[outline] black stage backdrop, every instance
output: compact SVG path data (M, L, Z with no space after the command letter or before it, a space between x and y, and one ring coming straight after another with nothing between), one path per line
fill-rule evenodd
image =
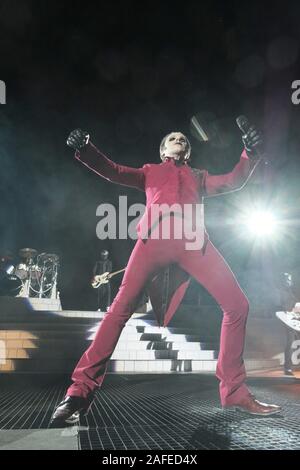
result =
M206 219L211 238L237 273L245 290L255 291L260 278L267 282L263 272L299 271L299 191L300 107L292 103L292 82L300 79L299 61L300 47L300 2L252 2L210 0L179 2L90 1L0 0L0 79L7 84L6 104L0 106L0 254L17 253L20 248L30 246L41 252L56 252L61 258L60 289L64 308L93 308L95 300L89 284L93 265L103 247L109 249L115 269L125 265L134 242L130 240L101 241L96 238L96 208L102 202L117 204L119 195L128 195L129 203L145 201L143 194L127 188L114 186L90 173L72 158L72 152L65 144L69 131L78 127L88 130L94 142L116 162L139 167L147 162L159 162L158 148L161 138L171 130L181 130L189 135L193 148L193 164L215 173L228 172L238 160L242 148L240 132L235 123L237 115L245 114L265 132L270 162L243 192L207 201ZM263 201L279 212L290 229L282 241L259 246L238 237L238 227L232 216L255 199ZM190 118L199 113L209 114L216 128L216 134L209 143L200 142L190 132Z

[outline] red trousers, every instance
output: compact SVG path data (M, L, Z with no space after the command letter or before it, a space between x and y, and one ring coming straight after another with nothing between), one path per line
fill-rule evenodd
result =
M73 384L68 388L67 395L88 397L103 383L108 361L115 348L123 328L134 311L136 300L148 279L163 267L171 263L178 263L184 270L198 281L214 298L220 306L224 314L221 331L220 348L217 367L217 376L220 380L220 393L222 405L230 405L238 402L250 393L244 383L246 376L243 359L243 352L245 337L245 329L249 306L248 302L229 266L211 242L207 244L205 252L185 249L185 240L158 240L148 239L146 243L139 239L132 252L120 289L109 310L101 322L93 342L81 358L72 375Z

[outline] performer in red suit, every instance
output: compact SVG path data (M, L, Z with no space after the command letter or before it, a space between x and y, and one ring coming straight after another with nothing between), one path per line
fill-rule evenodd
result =
M146 211L139 225L139 236L128 263L121 287L108 312L101 322L93 342L81 358L72 375L73 384L69 388L63 402L59 404L52 417L52 426L71 422L76 413L86 411L90 405L94 392L103 382L108 362L115 348L123 328L134 311L136 300L146 284L155 285L155 280L166 267L173 267L168 272L175 284L168 294L167 306L159 311L163 314L163 324L167 325L183 296L189 281L189 276L194 277L215 299L221 308L224 316L221 330L220 349L217 367L217 376L220 381L220 393L222 407L235 407L251 414L268 415L279 412L280 407L259 402L249 391L245 384L246 375L243 358L246 322L249 308L248 301L231 270L221 255L209 240L205 231L202 246L195 249L187 249L189 239L185 234L180 238L174 237L176 213L168 217L171 224L171 232L168 238L152 237L153 232L160 230L164 215L153 221L151 215L155 204L177 204L181 207L188 205L198 206L202 202L202 198L240 189L244 186L259 161L256 150L262 141L261 136L253 126L243 138L245 148L239 161L231 173L218 176L210 175L207 171L194 169L189 166L191 147L188 140L181 132L172 132L163 139L160 148L161 164L147 164L140 168L136 169L114 163L99 151L89 140L89 134L78 129L70 134L67 144L76 150L75 156L80 162L99 175L112 182L136 188L145 192L147 200Z

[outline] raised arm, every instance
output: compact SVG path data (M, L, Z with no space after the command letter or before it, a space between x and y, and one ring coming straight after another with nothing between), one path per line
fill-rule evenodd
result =
M85 132L78 129L74 131L72 131L67 141L68 145L76 150L75 157L78 160L91 170L109 181L138 189L144 191L145 179L144 168L138 168L138 169L117 164L109 159L92 144L89 140L89 135Z
M261 160L261 155L263 155L263 139L261 133L253 126L251 126L246 134L242 138L245 148L238 163L234 168L233 171L227 174L215 176L211 175L206 171L204 175L203 186L205 196L212 196L224 193L235 191L243 188L251 176L254 170Z
M240 160L234 168L232 172L222 175L211 175L207 172L205 173L203 182L204 188L204 196L213 196L221 194L238 190L243 188L251 176L254 170L260 161L261 160L253 160L249 159L245 150L244 150L241 156Z

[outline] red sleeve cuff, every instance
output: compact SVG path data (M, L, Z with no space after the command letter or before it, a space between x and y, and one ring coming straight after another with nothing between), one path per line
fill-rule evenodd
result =
M245 149L244 149L241 155L241 158L245 158L245 159L249 160L249 158Z

